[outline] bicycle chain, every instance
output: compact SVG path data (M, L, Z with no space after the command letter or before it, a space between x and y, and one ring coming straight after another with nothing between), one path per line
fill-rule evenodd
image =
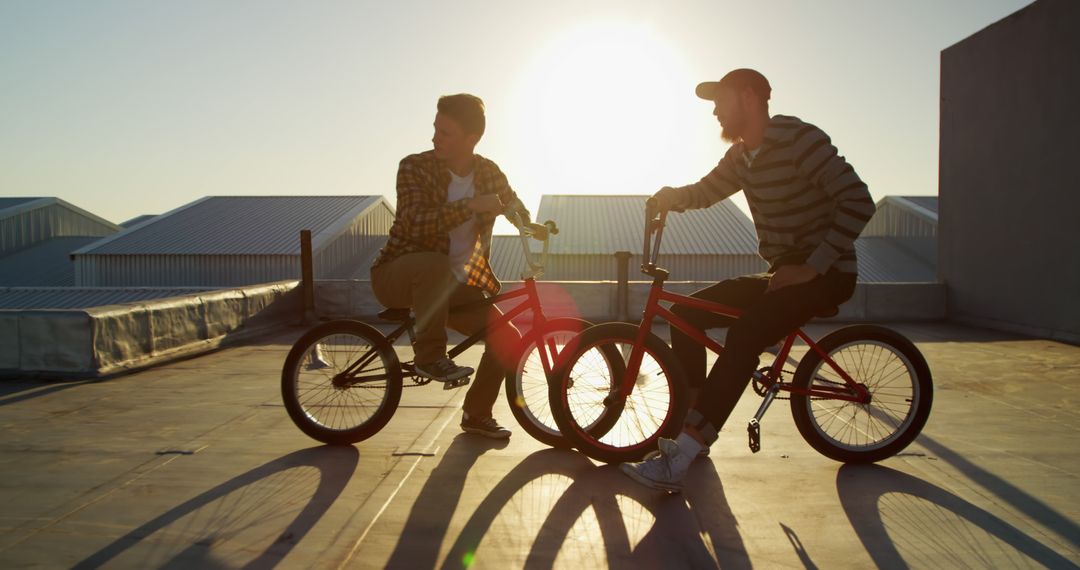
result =
M752 381L753 389L758 396L764 397L767 392L766 385L757 378L753 376ZM783 369L777 382L782 382L786 374L787 375L794 375L794 371ZM766 375L771 369L771 367L765 367L758 370L762 375ZM779 391L774 399L786 400L791 399L787 396L781 396Z
M758 379L755 376L752 380L753 389L758 396L764 397L767 392L766 386ZM792 378L796 372L792 370L783 369L777 382L783 382L785 375L791 375ZM779 390L774 398L780 400L790 400L790 396L781 396ZM813 401L830 399L830 398L818 396L813 396L809 399ZM759 373L766 374L771 370L771 367L765 367L758 370ZM822 380L828 383L835 384L839 383Z
M403 375L411 377L412 382L417 386L422 386L430 383L433 379L422 376L416 373L413 362L411 362L401 364L401 368Z

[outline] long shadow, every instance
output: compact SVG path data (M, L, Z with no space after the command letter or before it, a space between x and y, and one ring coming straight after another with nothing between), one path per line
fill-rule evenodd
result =
M100 381L99 379L80 379L78 380L57 381L35 380L0 380L0 407L25 401L73 388Z
M481 455L490 450L505 448L509 441L486 439L459 433L443 454L440 463L433 469L415 502L386 568L431 568L436 565L441 545L459 501L469 472Z
M726 503L717 473L709 461L695 466L688 476L686 494L670 496L647 489L629 480L613 466L597 467L578 453L544 449L531 455L509 472L474 510L443 562L442 568L469 568L476 560L482 542L496 540L501 551L526 553L516 562L525 568L552 568L561 551L576 563L584 566L689 567L751 568L735 519ZM494 529L501 516L510 518L512 527ZM708 535L708 544L701 538Z
M837 486L841 504L864 547L879 568L936 567L982 567L1021 566L1032 561L1050 568L1077 568L1076 564L994 515L935 485L895 470L878 465L843 465L837 473Z
M959 454L930 437L923 435L918 438L917 443L951 465L972 480L1010 504L1027 516L1037 521L1048 528L1055 530L1075 547L1080 548L1080 526L1037 499L1026 493L1007 481L972 463Z
M181 504L124 535L77 564L74 568L98 568L147 541L158 532L213 504L208 514L210 521L195 521L179 534L190 544L167 560L143 560L135 566L210 568L215 567L274 568L303 539L340 495L355 471L359 455L354 447L321 446L294 452L240 475ZM267 525L267 520L278 517L294 503L303 502L306 497L296 495L298 489L306 489L305 482L297 478L307 478L303 467L315 468L318 472L318 485L292 520L282 521L281 531L272 530L276 537L260 536L238 551L246 561L229 560L226 564L213 558L212 547L242 535L258 534L254 527ZM226 498L234 499L230 504L214 504Z

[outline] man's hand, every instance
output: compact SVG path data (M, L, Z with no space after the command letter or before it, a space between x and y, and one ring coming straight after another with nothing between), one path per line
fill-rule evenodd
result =
M476 213L500 213L505 207L497 194L483 194L475 196L468 201L467 206Z
M674 189L670 187L665 186L653 195L653 197L656 201L657 207L659 212L665 212L671 209L673 205L673 195Z
M766 293L773 292L788 286L796 285L808 282L819 276L816 269L806 264L800 265L785 265L780 267L771 277Z
M543 224L527 223L525 225L530 234L534 239L542 241L548 239L549 231L547 226Z

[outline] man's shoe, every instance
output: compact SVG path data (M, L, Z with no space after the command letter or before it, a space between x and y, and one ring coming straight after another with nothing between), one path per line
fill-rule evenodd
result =
M449 359L444 357L431 363L423 364L415 364L414 369L418 375L438 381L443 382L449 382L470 376L474 371L472 368L459 366Z
M703 445L701 449L698 453L696 457L699 458L704 458L709 457L710 453L710 447ZM660 454L659 450L654 450L645 455L644 459L647 460L657 456Z
M508 439L511 435L511 431L499 425L497 421L492 417L480 418L473 418L464 413L460 426L462 430L466 432L481 435L495 439Z
M310 354L308 362L305 367L306 370L311 371L324 369L330 367L329 363L324 360L321 345L316 344L313 351Z
M692 458L686 456L680 453L679 445L673 439L660 438L658 442L659 454L640 462L632 463L624 463L620 465L620 470L635 481L650 488L672 492L681 492L683 487L682 480L685 476Z

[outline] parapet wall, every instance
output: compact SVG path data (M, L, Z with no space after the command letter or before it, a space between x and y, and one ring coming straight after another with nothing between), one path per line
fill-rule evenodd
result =
M212 350L301 320L303 300L296 280L269 284L208 292L143 302L73 310L0 310L0 377L86 378L108 376ZM945 318L945 290L942 284L858 284L854 297L842 306L836 321L891 321L936 320ZM542 282L538 284L546 316L576 316L596 322L639 318L647 298L650 282L630 282L626 308L618 307L618 283L610 282ZM369 280L328 280L316 282L316 313L323 318L356 318L370 320L383 308L372 296ZM669 282L666 290L688 294L709 284L692 282ZM521 286L521 282L506 282L504 292ZM519 301L510 301L507 309Z
M884 321L928 321L945 319L945 285L938 283L859 283L852 298L840 307L840 313L831 320L857 322ZM651 282L630 282L628 289L628 307L624 310L618 306L618 285L616 281L583 282L539 282L538 286L546 316L576 316L596 322L617 320L625 313L626 318L632 321L640 318L651 286ZM383 309L372 294L369 281L353 280L325 280L316 282L316 310L323 317L370 318ZM677 293L688 294L712 284L695 282L667 282L665 290ZM503 282L503 292L520 287L522 282ZM507 304L511 307L520 301L514 300Z
M102 377L199 353L264 332L300 315L300 298L296 280L214 291L142 302L82 309L0 310L0 377L37 377L60 378Z

